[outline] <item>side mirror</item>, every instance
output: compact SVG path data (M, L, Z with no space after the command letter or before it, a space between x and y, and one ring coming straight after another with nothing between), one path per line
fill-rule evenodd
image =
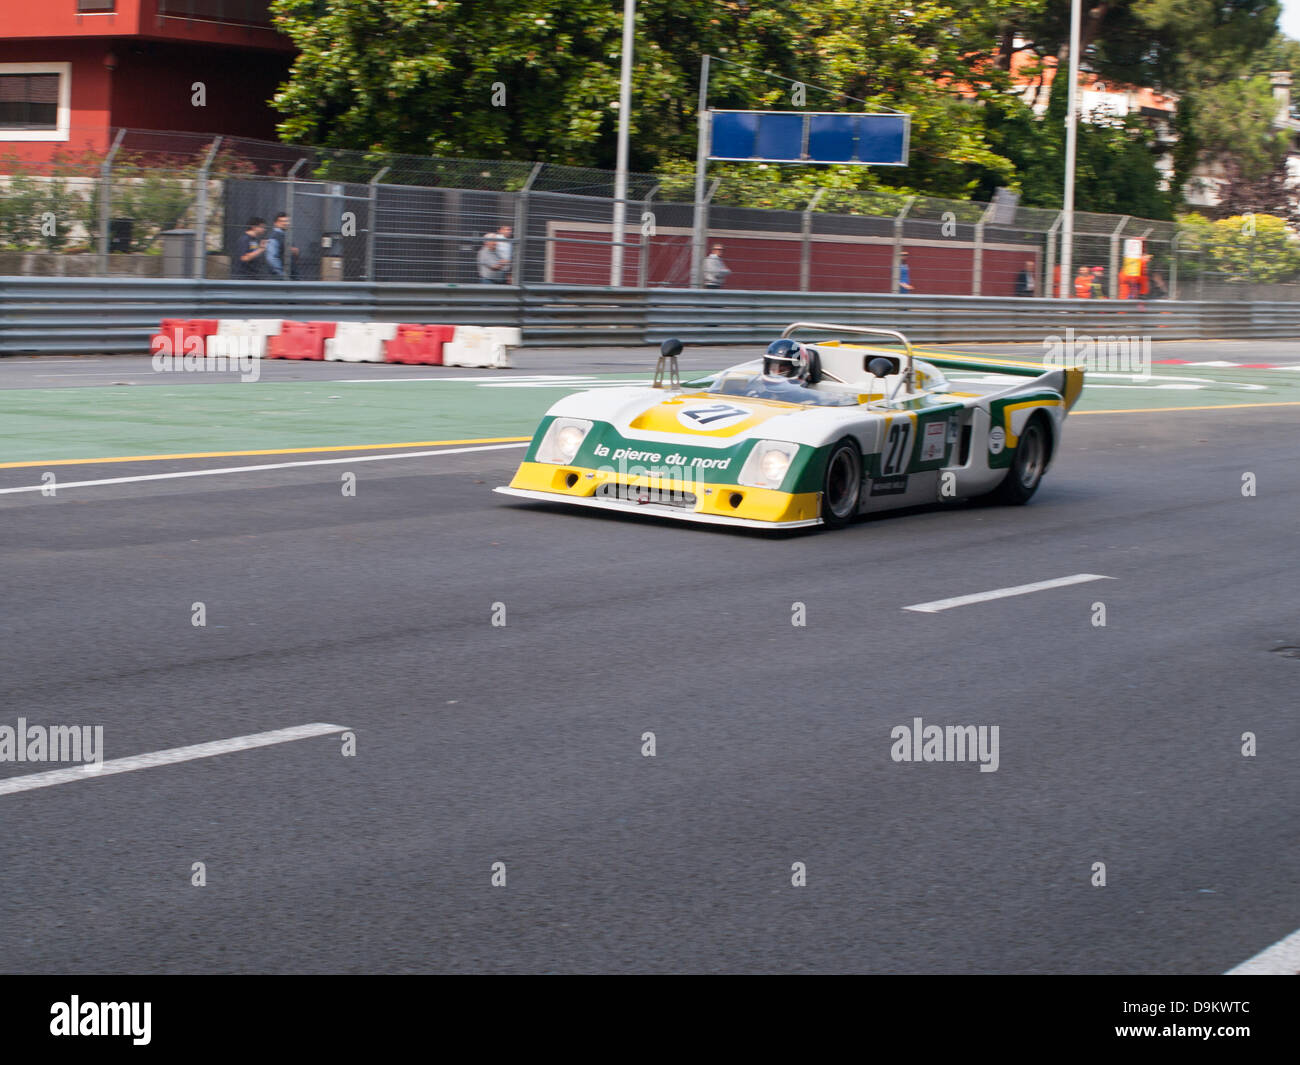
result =
M877 377L885 377L894 371L894 365L890 360L883 357L878 357L872 359L867 365L868 372Z
M675 389L680 388L676 358L683 349L683 344L679 339L672 338L662 341L660 348L661 354L656 366L653 384L655 388L665 388L665 371L667 371L667 387Z

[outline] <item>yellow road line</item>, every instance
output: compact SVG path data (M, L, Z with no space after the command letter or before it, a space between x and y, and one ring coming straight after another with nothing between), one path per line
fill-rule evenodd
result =
M6 469L74 465L106 464L170 460L337 452L366 451L423 447L526 442L531 440L531 436L448 440L362 445L345 445L274 449L221 451L110 457L0 463L0 469Z
M1224 404L1200 406L1189 406L1154 408L1141 408L1106 410L1075 411L1072 416L1076 417L1081 415L1094 414L1147 413L1201 411L1263 407L1275 407L1300 406L1300 401L1279 401L1279 402Z

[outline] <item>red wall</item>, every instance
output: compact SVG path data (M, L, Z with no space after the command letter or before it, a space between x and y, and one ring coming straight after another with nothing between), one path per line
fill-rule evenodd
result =
M157 42L126 43L118 52L119 64L112 78L112 125L132 129L206 132L273 140L278 116L267 103L288 73L290 60L286 56L225 48L200 47ZM191 103L195 81L205 85L205 107L195 107Z
M117 41L93 40L0 42L0 62L71 62L70 141L6 141L0 132L0 155L14 155L24 160L47 161L55 154L88 148L102 152L110 145L109 127L151 130L211 133L275 140L278 116L268 104L288 70L290 59L280 54L126 39ZM206 107L192 106L192 85L199 80L206 85ZM111 73L103 63L110 53L117 67Z
M723 261L731 270L725 288L733 290L797 291L800 287L801 242L797 236L733 237L710 237L709 246L719 242L723 247ZM889 244L813 241L810 248L809 291L889 293L893 252ZM918 294L972 295L974 250L970 242L953 242L944 246L907 245L913 291ZM557 243L553 250L553 283L608 285L610 273L610 248L602 243ZM654 286L689 286L690 237L659 233L650 240L648 283ZM1038 248L1030 244L1020 248L984 248L980 294L990 296L1015 296L1015 279L1027 259L1038 263ZM640 249L631 247L625 250L625 284L639 285ZM600 240L600 232L556 229L555 236L580 241ZM628 241L638 241L638 233L629 231Z
M52 153L89 148L102 152L108 145L107 128L110 124L111 74L103 65L107 42L93 40L16 42L0 39L0 63L40 62L67 62L72 63L70 93L70 141L5 141L0 132L0 154L17 156L23 159L40 161L49 159Z
M60 38L67 39L145 36L153 39L197 42L271 50L291 54L294 49L289 39L269 28L228 25L212 21L188 21L170 17L158 18L156 0L116 0L116 12L109 14L78 14L75 0L0 0L4 7L2 29L6 39L35 38Z

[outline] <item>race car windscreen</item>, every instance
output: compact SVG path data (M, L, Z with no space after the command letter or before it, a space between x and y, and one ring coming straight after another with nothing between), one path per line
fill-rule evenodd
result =
M774 375L743 373L727 373L720 376L708 389L709 393L741 397L765 399L804 405L837 406L850 406L858 403L856 396L831 393Z

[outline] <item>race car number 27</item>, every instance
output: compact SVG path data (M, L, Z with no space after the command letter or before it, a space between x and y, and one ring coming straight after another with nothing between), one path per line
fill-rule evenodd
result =
M903 472L907 462L911 433L911 419L892 422L888 430L885 449L882 457L881 476L897 475Z

